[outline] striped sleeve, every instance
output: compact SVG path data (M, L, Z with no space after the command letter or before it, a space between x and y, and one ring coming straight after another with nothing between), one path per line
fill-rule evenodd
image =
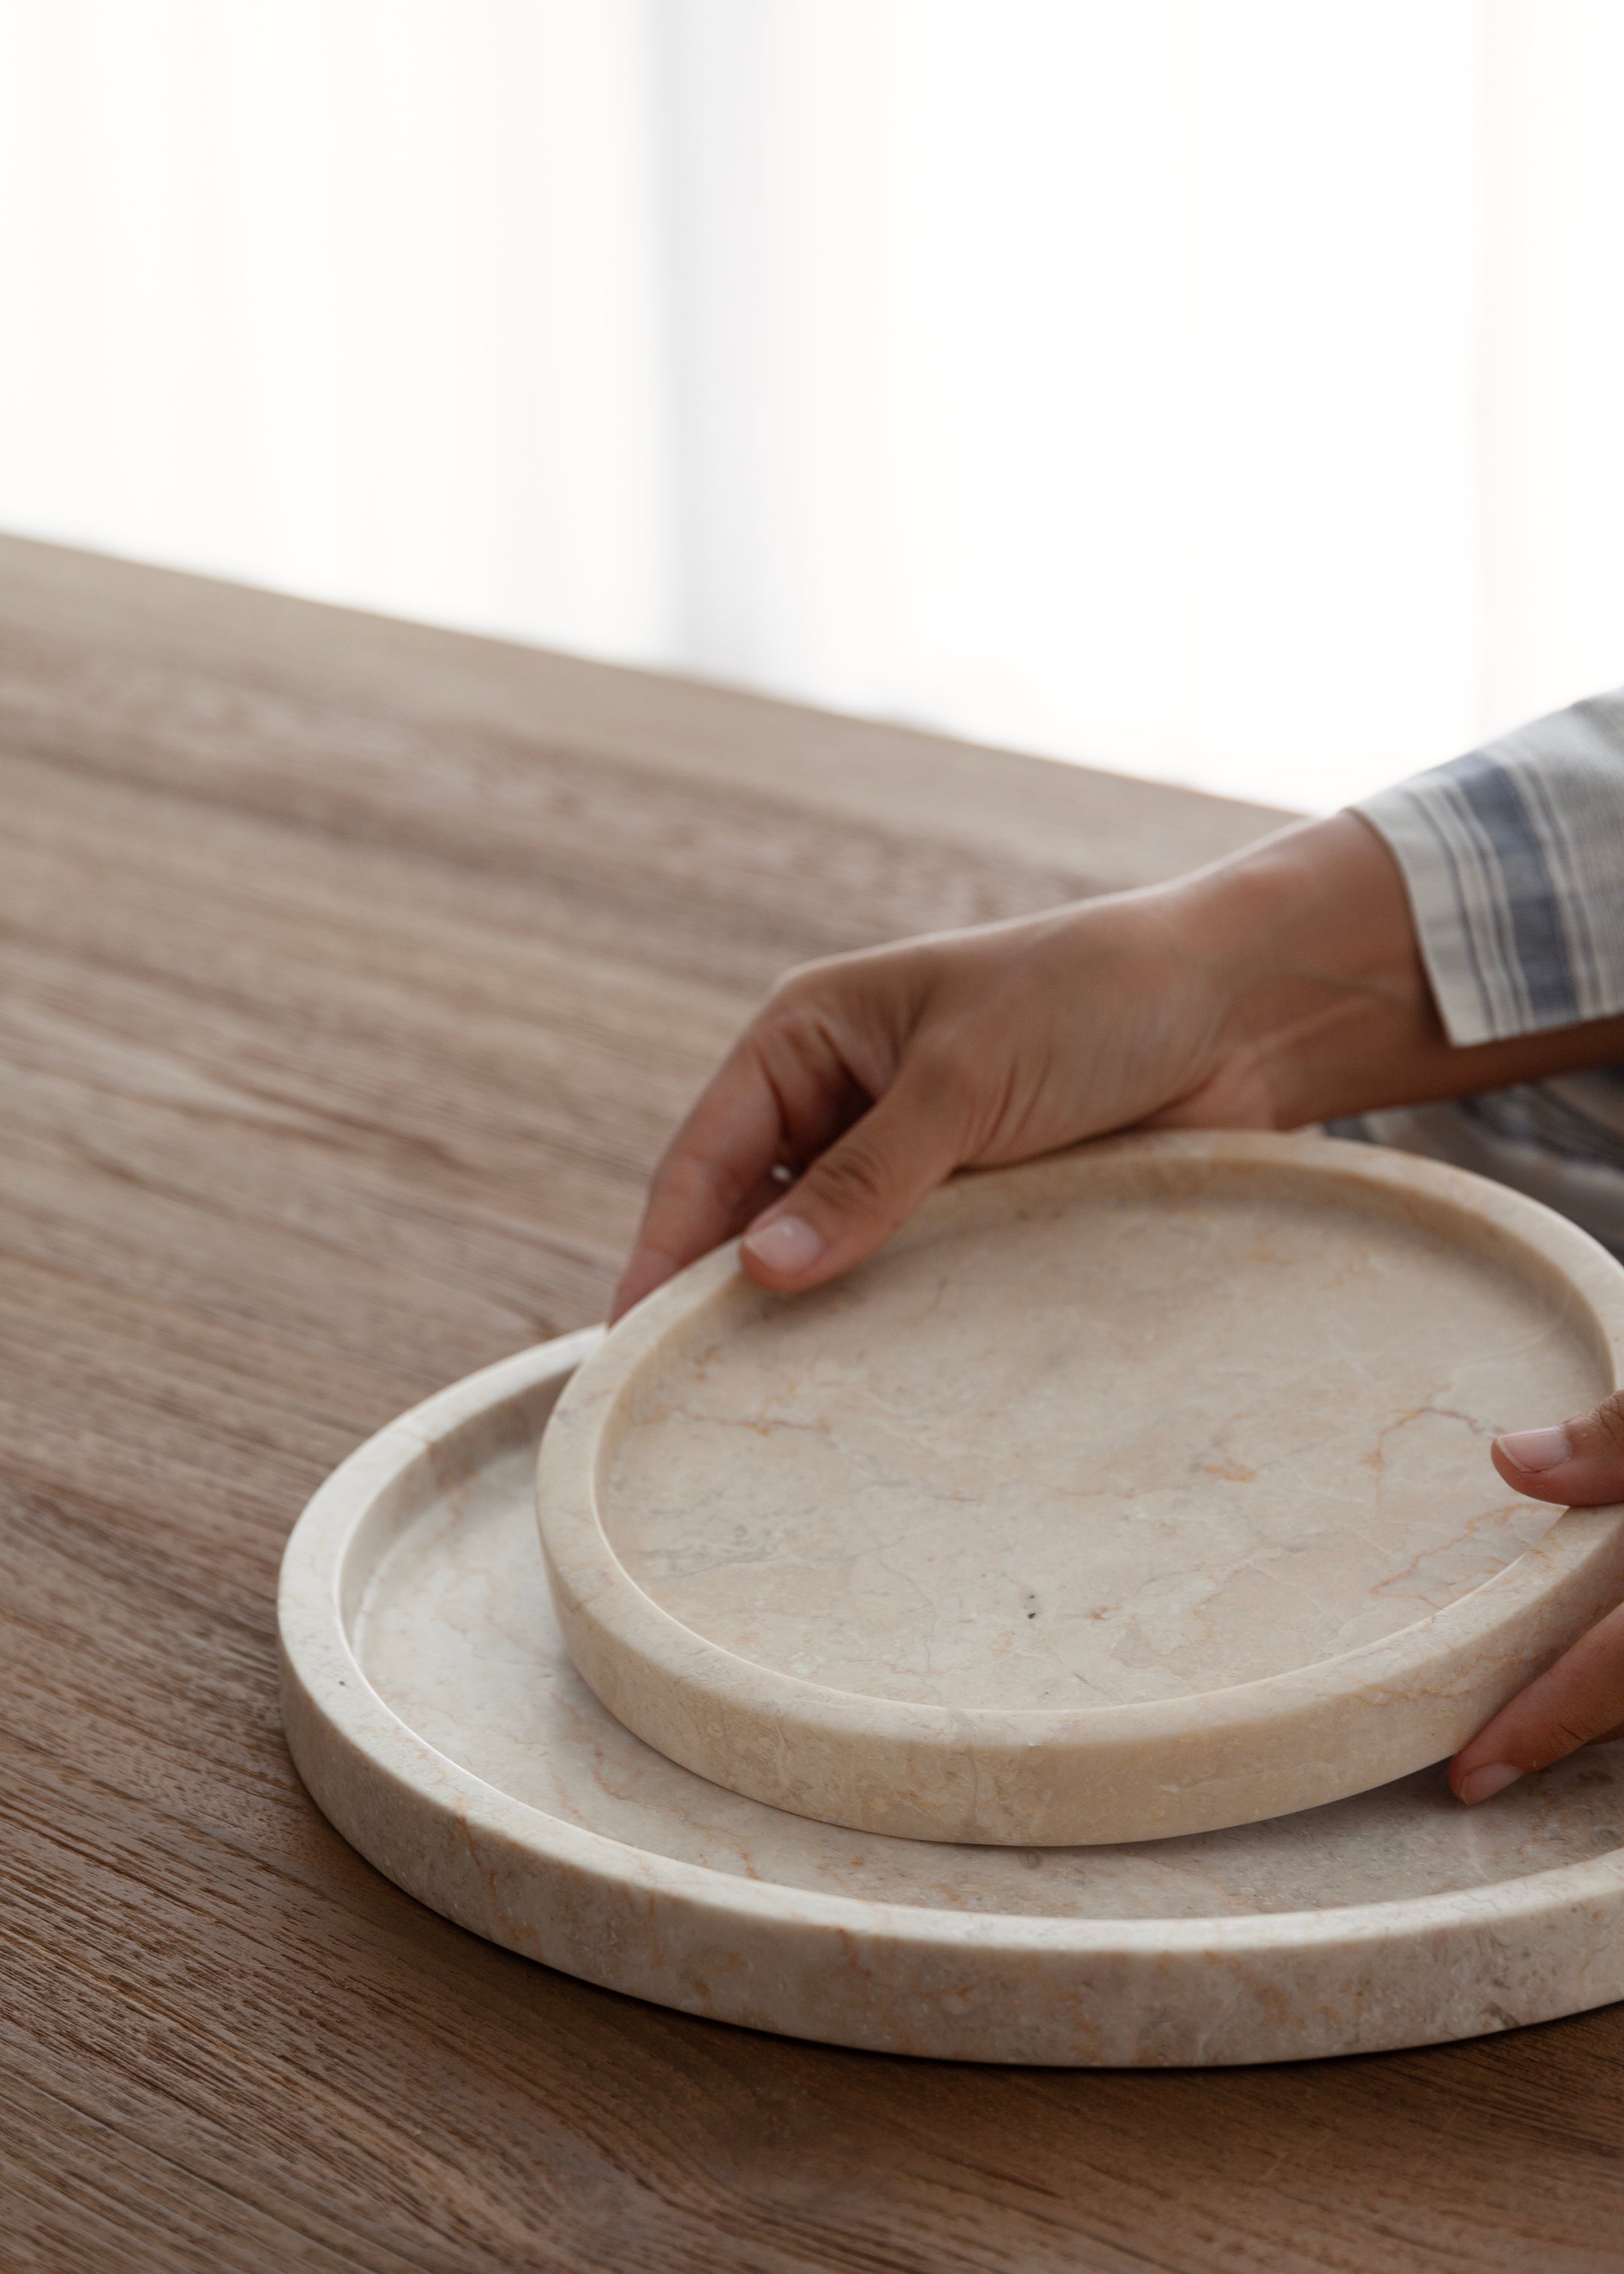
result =
M1588 1021L1624 1012L1624 693L1622 689L1530 725L1478 750L1377 794L1355 807L1385 840L1402 870L1438 1010L1451 1043L1465 1045Z

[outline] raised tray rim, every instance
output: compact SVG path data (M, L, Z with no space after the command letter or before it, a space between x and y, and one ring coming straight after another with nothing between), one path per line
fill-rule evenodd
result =
M477 1777L414 1731L372 1686L352 1647L342 1605L350 1553L380 1500L466 1426L568 1379L602 1334L591 1328L513 1355L427 1398L365 1442L319 1487L290 1535L282 1562L277 1615L284 1723L294 1763L316 1803L350 1843L401 1887L475 1933L588 1981L719 2021L897 2053L1046 2065L1205 2065L1311 2058L1443 2041L1557 2017L1624 1997L1624 1849L1481 1887L1306 1910L1194 1917L1058 1919L898 1904L754 1882L568 1824ZM1542 1979L1521 1993L1507 1981L1508 1965L1536 1939L1547 1956ZM1423 1964L1438 1989L1425 2027L1411 2019L1405 1976ZM1040 1976L1030 2018L1011 2013L1011 1966ZM921 2016L901 2029L897 1999L917 1981L925 1987ZM1558 1950L1553 1930L1566 1920L1573 1948ZM679 1943L697 1953L673 1969L668 1955Z
M642 1588L617 1556L602 1519L598 1483L628 1391L696 1317L760 1298L739 1271L735 1242L690 1267L620 1322L560 1398L538 1458L538 1512L555 1608L577 1668L616 1717L680 1764L756 1800L859 1829L909 1837L1023 1845L1109 1843L1222 1828L1348 1796L1453 1752L1515 1690L1530 1658L1550 1657L1624 1593L1624 1508L1571 1510L1500 1571L1439 1610L1343 1654L1191 1697L1070 1709L939 1706L869 1697L762 1667L687 1627ZM1383 1204L1466 1223L1521 1276L1561 1288L1616 1389L1624 1380L1624 1268L1590 1235L1539 1201L1455 1165L1317 1134L1178 1131L1107 1140L1018 1169L957 1178L921 1209L898 1240L925 1239L949 1211L976 1207L983 1193L1124 1161L1315 1179L1380 1196ZM1178 1751L1192 1749L1194 1714L1208 1775L1184 1780ZM1360 1773L1348 1777L1350 1715L1358 1720ZM1170 1788L1148 1764L1167 1760Z

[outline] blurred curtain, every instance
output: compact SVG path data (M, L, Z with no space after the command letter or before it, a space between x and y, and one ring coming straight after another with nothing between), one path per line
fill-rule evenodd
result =
M716 676L1316 809L1592 688L1624 681L1624 297L1616 285L1624 251L1624 10L1613 0L0 0L0 524L372 606Z

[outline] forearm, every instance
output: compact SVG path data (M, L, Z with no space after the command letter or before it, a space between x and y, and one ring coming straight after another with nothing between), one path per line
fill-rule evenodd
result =
M1211 1103L1229 1091L1248 1105L1244 1117L1282 1128L1384 1107L1451 1098L1624 1059L1624 1015L1462 1047L1450 1044L1433 1002L1399 863L1372 826L1350 812L1293 828L1222 865L1171 888L1183 902L1192 937L1222 973L1228 1011Z
M1372 823L1351 814L1292 828L1232 861L1174 884L830 960L785 977L707 1085L662 1162L616 1304L621 1310L718 1242L741 1233L746 1271L781 1292L822 1284L870 1254L956 1169L998 1167L1123 1129L1162 1126L1290 1128L1335 1117L1439 1101L1624 1058L1624 714L1568 719L1393 790Z

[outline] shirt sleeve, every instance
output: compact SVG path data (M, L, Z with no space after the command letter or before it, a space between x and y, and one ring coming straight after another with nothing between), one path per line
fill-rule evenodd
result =
M1433 995L1450 1043L1466 1045L1592 1020L1624 1013L1624 689L1535 722L1477 751L1378 793L1355 806L1390 847L1402 870Z

